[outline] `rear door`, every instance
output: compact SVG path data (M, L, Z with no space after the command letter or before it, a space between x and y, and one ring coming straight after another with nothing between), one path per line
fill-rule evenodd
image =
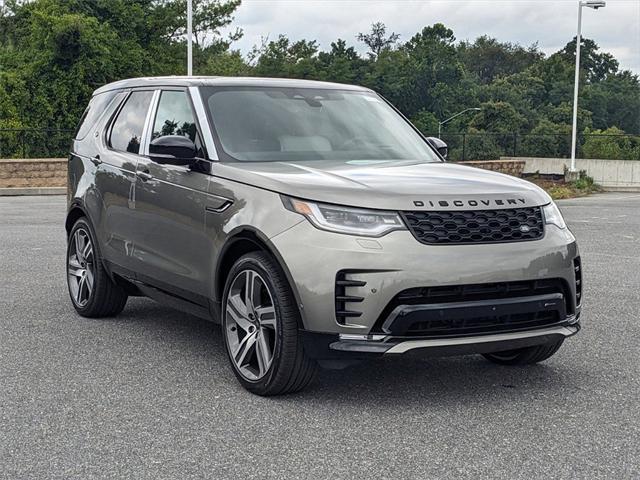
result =
M138 159L135 195L135 205L138 228L133 255L139 280L203 306L208 305L208 287L212 278L211 267L212 243L207 237L205 231L205 209L212 197L207 193L209 182L209 161L203 160L197 168L158 163L145 154ZM163 89L156 94L156 103L151 115L149 141L167 135L183 135L189 137L199 149L198 157L206 158L201 133L187 89ZM148 142L145 147L148 153Z
M124 95L128 97L121 104L108 125L99 154L91 160L98 165L95 177L97 191L101 196L103 208L101 227L97 229L101 237L100 242L102 253L106 260L124 269L129 266L129 257L133 250L133 239L137 225L132 208L133 189L135 184L137 163L140 157L141 142L154 90L137 90Z

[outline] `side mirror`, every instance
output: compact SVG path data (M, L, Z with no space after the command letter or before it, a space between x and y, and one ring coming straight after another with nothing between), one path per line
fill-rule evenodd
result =
M149 145L149 153L152 158L159 163L184 166L192 165L195 161L197 150L194 142L187 137L178 135L169 135L155 138Z
M447 160L448 151L448 147L446 143L440 139L436 137L427 137L426 140L433 148L437 150L440 155Z

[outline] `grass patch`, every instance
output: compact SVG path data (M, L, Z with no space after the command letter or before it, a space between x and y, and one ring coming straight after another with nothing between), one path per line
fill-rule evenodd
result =
M526 179L543 188L554 200L566 199L586 196L603 190L594 182L592 177L588 176L585 171L580 171L578 179L573 182L566 182L562 179L554 180L556 179L542 178L537 174Z

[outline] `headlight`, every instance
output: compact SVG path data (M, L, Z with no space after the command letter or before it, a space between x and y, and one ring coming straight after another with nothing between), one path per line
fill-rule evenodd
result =
M311 202L282 196L283 202L287 209L303 215L317 228L334 232L363 236L380 237L394 230L404 230L405 227L399 215L395 212L363 209Z
M559 209L555 203L552 202L542 207L543 212L544 216L544 220L546 224L553 224L562 229L566 229L566 224Z

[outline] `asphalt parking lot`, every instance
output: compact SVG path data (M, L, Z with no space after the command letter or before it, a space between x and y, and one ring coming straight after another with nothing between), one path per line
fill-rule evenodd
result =
M640 478L640 194L610 193L559 203L581 247L586 283L582 333L566 342L561 351L544 364L523 368L493 366L479 357L377 361L341 371L324 371L304 393L278 398L258 398L241 389L227 364L220 335L213 325L143 299L132 299L118 319L88 320L76 315L67 297L64 273L64 197L0 197L0 479L60 478L397 478Z

